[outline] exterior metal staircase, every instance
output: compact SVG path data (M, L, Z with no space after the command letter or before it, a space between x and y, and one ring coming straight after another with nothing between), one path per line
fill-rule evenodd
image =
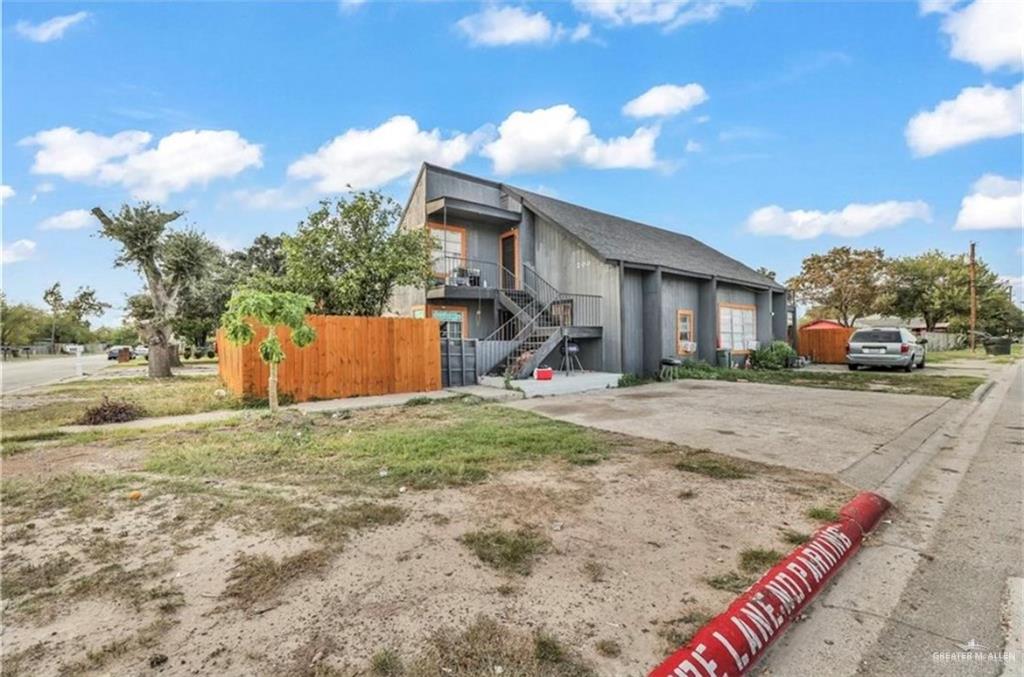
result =
M477 358L478 373L483 374L494 372L507 373L510 368L512 378L527 378L559 344L565 335L566 328L573 320L573 308L594 305L593 309L587 308L587 320L598 326L600 297L561 293L540 276L530 265L523 263L523 274L516 289L498 289L498 301L512 316L488 336L480 341ZM559 312L560 308L569 308L569 313ZM507 279L516 279L511 274Z

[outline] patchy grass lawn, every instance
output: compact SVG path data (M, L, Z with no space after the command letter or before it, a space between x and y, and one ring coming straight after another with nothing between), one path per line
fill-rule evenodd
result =
M105 396L118 400L126 400L144 408L149 416L162 416L197 413L214 410L243 408L247 404L231 394L219 398L217 391L223 388L218 376L201 376L165 379L131 378L81 380L41 389L27 395L5 398L3 414L4 442L17 441L17 437L32 434L53 434L54 428L75 423L89 407L100 404Z
M240 425L209 428L199 434L154 436L146 442L149 453L144 470L167 475L317 484L335 493L356 486L427 488L463 485L479 482L496 472L517 468L549 457L580 465L594 464L608 455L607 438L596 431L469 399L451 399L428 405L362 411L336 417L328 415L306 415L290 412L275 419L269 417Z
M744 382L864 391L875 390L894 393L938 396L959 399L969 398L975 389L984 382L983 378L972 376L938 376L925 373L855 372L833 372L798 370L755 370L729 369L706 366L684 366L676 370L676 378Z
M986 354L984 348L980 346L973 352L967 349L927 352L927 361L935 364L958 360L977 360L989 362L996 364L1008 364L1024 357L1024 345L1016 343L1011 346L1011 355L995 356Z
M2 487L5 674L143 673L152 666L199 674L490 674L567 676L643 673L691 634L708 614L726 604L737 581L705 581L707 558L734 552L736 580L773 558L784 542L783 526L808 533L816 526L807 511L844 500L851 491L830 478L726 458L712 452L598 431L467 398L327 415L287 414L185 427L66 435L20 433L23 452L6 459ZM751 510L777 516L780 528L758 533L748 528ZM665 600L663 589L688 589L687 601ZM674 561L672 568L651 566L652 561ZM652 512L651 504L677 508Z

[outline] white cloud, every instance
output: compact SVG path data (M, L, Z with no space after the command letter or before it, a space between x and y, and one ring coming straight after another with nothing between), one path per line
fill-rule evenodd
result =
M456 24L457 28L468 38L471 44L482 46L506 46L520 44L537 44L553 41L560 31L547 17L543 12L530 13L521 7L507 7L487 6L479 12L462 18Z
M96 224L95 217L88 211L84 209L73 209L48 218L39 223L38 229L43 230L75 230L87 227Z
M499 125L497 138L483 147L482 154L493 161L494 171L499 174L508 174L517 172L559 169L569 163L576 163L595 168L651 168L657 163L654 144L659 132L658 127L639 127L632 136L601 140L592 133L589 121L578 115L575 109L565 103L545 109L538 109L530 112L518 111L512 113Z
M169 134L159 141L156 147L127 156L121 163L103 165L100 174L101 181L119 183L129 188L132 194L144 199L164 200L169 193L181 191L195 184L206 186L213 179L234 177L249 167L262 167L261 147L246 140L233 130L191 130Z
M448 167L454 166L465 160L479 142L479 134L457 134L445 139L439 130L421 130L413 118L401 115L393 117L374 129L351 129L329 141L313 153L304 155L289 166L287 175L294 179L314 180L316 188L322 192L339 192L375 188L412 173L425 161Z
M896 226L911 220L929 221L931 217L929 205L921 201L888 201L874 204L851 204L838 211L798 210L786 211L775 204L755 210L747 219L746 226L748 231L758 235L781 235L800 240L814 238L824 234L846 237L857 237L877 230Z
M83 21L89 16L89 12L81 11L74 14L58 16L37 24L33 24L26 21L20 21L16 23L15 30L24 37L34 42L43 43L61 39L66 31L71 27Z
M1024 228L1024 199L1022 195L1024 184L1021 180L1010 179L992 174L986 174L974 183L972 188L973 192L963 198L954 229L961 230L1018 229Z
M10 264L30 259L33 255L36 249L36 242L26 239L19 239L0 248L0 261L4 264Z
M1024 128L1024 119L1022 115L1022 99L1024 95L1024 82L1011 89L1005 89L986 84L980 87L969 87L962 90L955 99L941 102L934 110L919 113L910 120L905 131L907 142L912 151L919 156L929 156L952 148L981 140L999 138L1020 134Z
M40 132L19 141L19 145L40 147L35 154L32 172L38 174L54 174L70 180L94 179L103 165L110 161L139 151L149 143L152 137L146 132L132 130L120 132L110 137L66 127L60 127Z
M710 22L716 20L724 10L730 7L750 7L754 0L573 0L573 6L579 11L612 26L647 25L661 25L667 32L692 23Z
M628 102L623 108L623 114L635 118L672 116L690 109L708 100L708 96L702 85L695 83L683 85L666 84L655 86L636 98Z
M932 11L945 13L940 29L950 37L950 57L974 64L986 71L991 71L1002 68L1019 71L1024 67L1022 48L1024 44L1024 3L1014 0L977 0L959 10L953 11L953 4L939 0L921 3L921 12Z
M362 7L365 4L366 0L338 0L338 9L343 13L350 13L355 11Z
M197 184L204 185L215 179L233 177L245 169L262 166L260 146L250 143L233 130L189 130L170 134L160 139L155 147L147 148L152 138L149 133L135 130L125 131L109 136L63 127L40 132L19 142L20 145L38 146L32 168L32 173L57 175L70 180L122 185L139 199L164 200L170 194Z
M16 191L10 186L5 184L0 184L0 205L12 197L16 196Z
M571 42L575 43L589 39L592 33L592 29L590 23L581 23L572 31L569 38Z
M685 151L688 153L694 153L701 152L703 148L701 143L693 139L689 139L685 146Z
M919 11L921 15L926 15L934 13L945 14L951 11L961 0L919 0Z

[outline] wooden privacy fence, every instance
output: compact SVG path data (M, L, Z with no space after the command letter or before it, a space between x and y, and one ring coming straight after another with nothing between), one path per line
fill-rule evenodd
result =
M313 315L306 318L318 335L312 344L301 349L291 343L287 330L279 330L279 337L284 348L285 360L280 364L278 392L301 401L436 390L441 388L440 337L439 322L433 319L392 318ZM254 340L243 347L228 341L223 328L217 331L220 376L228 388L237 395L261 398L267 397L269 367L260 360L258 345L267 334L266 328L257 328Z
M850 337L854 330L846 327L830 327L828 328L801 328L798 333L797 351L799 355L810 357L814 363L845 364L846 346Z

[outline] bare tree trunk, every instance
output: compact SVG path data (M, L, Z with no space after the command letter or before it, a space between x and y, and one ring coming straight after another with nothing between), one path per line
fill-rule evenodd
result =
M148 373L149 378L167 378L173 376L171 369L171 347L168 340L170 332L167 328L155 328L149 338Z
M278 364L272 361L269 365L268 398L270 410L272 414L278 413Z
M179 347L176 343L169 346L169 362L171 367L182 367L183 365L180 358L179 351Z

